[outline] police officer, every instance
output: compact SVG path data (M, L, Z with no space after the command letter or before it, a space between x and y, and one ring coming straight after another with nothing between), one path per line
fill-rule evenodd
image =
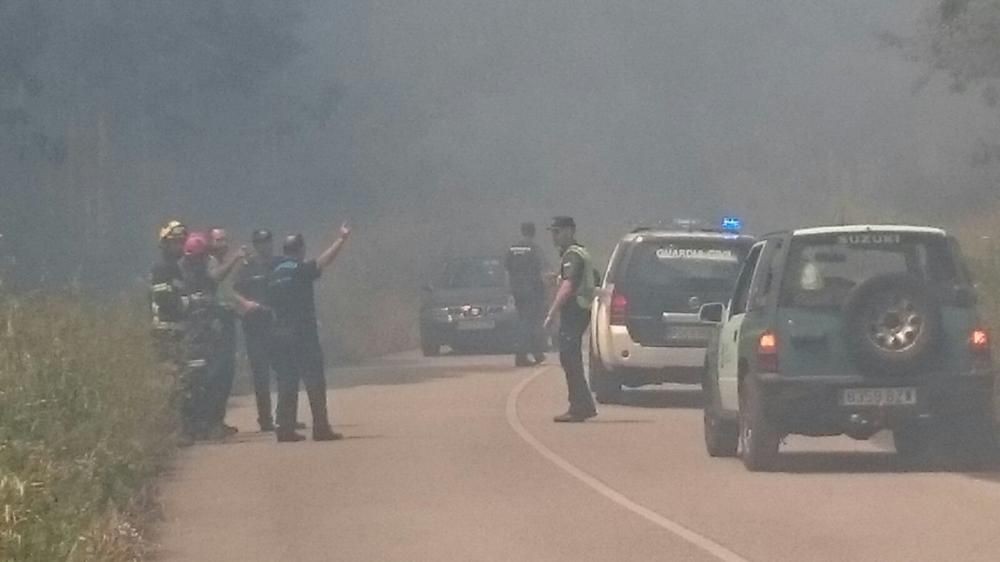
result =
M517 336L515 366L524 367L541 363L545 360L542 327L545 310L545 288L543 280L544 261L540 251L534 240L536 231L534 223L526 222L521 225L522 239L508 248L505 265L520 324ZM527 358L530 352L534 360L534 364Z
M184 245L188 236L188 228L179 221L173 220L164 225L159 232L160 258L151 269L150 278L150 301L152 317L152 331L154 343L160 360L177 366L180 361L180 348L185 308L183 293L183 275L179 264L184 252Z
M278 382L277 428L276 436L279 443L300 441L306 438L295 431L299 380L303 382L307 392L313 419L313 439L317 441L330 441L339 439L343 436L333 431L328 420L326 386L323 355L319 340L315 308L314 283L320 276L323 269L332 264L351 234L351 229L345 224L340 227L338 239L314 260L305 260L305 241L300 233L286 238L283 245L283 257L276 261L268 279L267 304L275 313L272 335L272 359Z
M253 380L260 430L265 432L274 431L271 398L271 374L272 364L269 352L271 341L272 318L273 312L265 306L258 306L243 314L242 323L245 345ZM265 302L268 276L274 265L274 246L272 232L266 229L258 229L253 232L251 237L253 252L244 262L239 271L234 286L235 292L247 300L260 304Z
M546 329L551 324L556 313L560 314L559 346L560 352L560 362L565 372L568 390L569 408L566 413L553 419L557 422L582 422L598 414L585 377L582 355L582 338L590 322L590 310L595 292L596 282L591 257L585 248L575 240L576 226L573 217L559 216L554 218L549 229L552 233L553 240L561 255L561 261L558 290L544 322Z

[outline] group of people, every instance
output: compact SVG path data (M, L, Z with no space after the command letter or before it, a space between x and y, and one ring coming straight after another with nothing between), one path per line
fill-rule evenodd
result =
M352 233L346 223L339 228L339 237L316 258L307 261L305 239L300 233L284 238L281 255L276 254L273 234L265 228L252 232L252 249L231 250L225 229L215 228L195 233L177 220L162 226L159 237L161 256L151 271L150 288L154 340L161 360L169 363L178 375L182 443L189 444L197 440L219 440L238 431L225 423L226 407L236 372L237 320L241 322L254 383L260 431L274 431L279 442L294 442L306 439L298 430L306 428L296 420L300 380L306 388L312 416L312 436L315 441L331 441L343 437L333 430L328 417L323 355L319 340L313 289L323 270L333 263ZM272 415L271 388L272 373L276 379L278 391L277 409Z
M582 422L598 415L586 378L582 355L582 340L590 322L590 311L599 277L588 251L576 239L576 223L572 217L560 216L554 218L549 230L552 234L553 242L560 253L560 267L556 275L558 283L555 296L546 310L547 298L544 279L546 267L540 251L534 240L536 226L532 223L521 224L522 238L508 249L505 265L520 324L514 365L521 367L536 365L544 361L544 334L553 323L555 318L559 318L559 344L560 362L565 372L568 390L569 408L567 412L554 418L556 422Z

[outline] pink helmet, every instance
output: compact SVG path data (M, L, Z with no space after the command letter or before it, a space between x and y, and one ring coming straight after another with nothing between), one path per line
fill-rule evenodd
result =
M209 247L208 237L202 232L192 232L187 238L184 245L184 253L186 256L201 257L207 254Z

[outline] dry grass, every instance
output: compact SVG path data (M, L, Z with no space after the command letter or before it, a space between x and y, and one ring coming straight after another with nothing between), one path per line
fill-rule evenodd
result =
M141 309L129 303L89 303L77 295L0 297L0 560L24 561L90 560L121 561L141 559L146 546L139 529L147 503L149 483L163 465L173 446L171 436L176 426L171 401L173 379L156 365Z

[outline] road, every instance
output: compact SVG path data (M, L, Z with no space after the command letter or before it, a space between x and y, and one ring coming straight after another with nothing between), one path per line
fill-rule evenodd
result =
M907 472L878 444L839 439L790 438L778 473L748 474L736 459L709 459L702 448L700 393L683 387L628 392L625 405L602 407L600 418L584 424L553 424L550 417L564 410L564 382L557 366L515 370L507 357L444 357L430 360L404 355L333 373L332 408L337 428L349 438L335 443L276 444L272 437L246 431L231 443L201 445L184 451L163 487L165 519L158 530L159 561L650 561L843 561L996 560L1000 555L1000 473ZM247 430L255 427L252 399L236 399L228 420Z

